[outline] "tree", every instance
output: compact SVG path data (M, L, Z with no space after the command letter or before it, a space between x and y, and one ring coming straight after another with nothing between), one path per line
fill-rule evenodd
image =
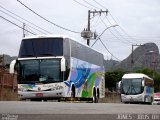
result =
M105 75L105 87L109 89L111 91L116 88L116 83L119 81L121 81L122 77L126 72L122 70L116 70L112 72L106 72Z
M143 68L145 69L137 70L136 73L142 73L147 75L152 78L153 78L154 82L154 91L156 92L160 92L160 74L153 70L148 68Z

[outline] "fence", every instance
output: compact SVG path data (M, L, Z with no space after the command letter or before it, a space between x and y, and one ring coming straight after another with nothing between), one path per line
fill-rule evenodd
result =
M17 84L16 75L12 74L9 74L9 73L5 71L1 71L0 74L0 98L1 102L3 100L16 100L17 98Z
M106 88L105 94L105 98L101 99L100 102L103 103L120 103L121 102L120 93L113 91L112 92L107 89Z

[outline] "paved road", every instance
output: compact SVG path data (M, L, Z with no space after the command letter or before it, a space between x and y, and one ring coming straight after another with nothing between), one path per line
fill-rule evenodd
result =
M59 119L64 120L62 119L69 120L72 118L75 120L90 119L94 120L98 119L99 120L103 119L107 117L107 119L105 120L116 119L122 119L120 118L127 119L131 119L139 120L139 117L143 119L144 118L150 120L154 117L157 118L154 120L160 120L160 106L156 105L151 105L131 104L125 104L97 103L99 104L93 103L68 103L48 102L21 102L13 101L9 102L3 101L1 102L0 103L0 115L1 113L0 119L5 120L7 120L4 118L11 117L15 117L14 118L18 117L18 120L28 120L31 118L30 117L35 119L33 120L39 120L44 119L49 120L54 118L58 120Z

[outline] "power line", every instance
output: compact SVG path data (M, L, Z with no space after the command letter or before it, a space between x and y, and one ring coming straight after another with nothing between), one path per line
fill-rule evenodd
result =
M131 39L137 42L137 41L130 36L119 24L119 28ZM103 8L107 9L107 8L95 0L93 0L93 1ZM110 12L109 13L111 17L114 21L117 25L118 24L116 20L114 18Z
M134 39L139 40L141 44L144 43L142 44L150 42L152 42L150 43L155 42L158 46L160 43L158 43L160 39L160 38L155 39L157 38L141 38L137 36L137 39L136 36L134 36ZM119 42L114 38L116 37L112 37L114 36L108 33L106 33L104 37L108 40L112 40L112 42ZM124 38L129 40L131 39L127 37L129 36L123 36ZM122 37L118 35L116 35L119 37ZM132 35L132 37L133 37L133 36ZM147 36L146 35L146 37L147 37ZM113 39L114 39L114 40L113 41ZM121 41L120 40L120 42L121 42ZM134 44L134 43L133 42L133 44Z
M131 39L137 42L137 41L130 36L121 26L118 27ZM109 13L111 17L114 21L117 25L118 24L116 20L114 18L110 12Z
M68 29L56 24L53 22L45 18L39 14L37 13L33 10L20 1L18 0L17 0L19 3L29 10L33 13L35 14L44 20L53 25L67 31L74 33L80 34L80 32L75 31Z
M88 47L90 44L90 39L94 37L95 39L97 37L96 33L91 32L90 27L90 17L92 13L94 17L95 13L96 14L102 15L100 14L105 13L107 14L108 11L104 11L100 10L101 11L95 11L97 10L93 11L89 10L88 13L88 23L86 31L85 29L84 29L81 34L82 37L86 39L87 39L87 43ZM94 35L93 36L93 34L94 34Z
M100 40L104 47L105 47L110 54L115 58L119 60L119 59L112 54L106 47L101 40ZM114 35L112 31L111 33L111 30L108 31L114 36L121 41L121 39L119 39L115 34ZM97 7L94 6L89 3L85 0L82 0L91 6L97 8ZM97 1L93 0L95 2L102 7L104 8L106 8L97 2ZM93 46L98 40L99 39L101 38L100 37L97 39L96 40L92 45ZM106 27L107 27L107 26L102 19L101 20ZM106 31L102 32L102 35L104 32ZM126 40L129 42L131 41ZM99 9L100 8L98 8L98 9ZM117 32L118 32L118 31L117 30ZM126 44L126 43L125 42L125 44Z
M119 61L122 61L120 60L111 53L105 45L99 37L99 39L100 41L105 48L111 55L113 57Z
M128 40L124 37L123 38L123 34L122 36L121 33L116 29L114 29L116 33L118 33L123 39L132 44L134 43ZM105 16L110 25L112 25L112 24L108 18L106 17L108 16Z
M93 47L95 44L104 33L107 29L109 27L105 28L95 41L92 45L91 47Z
M141 38L137 36L138 37L134 37L134 39L139 40L141 41L139 42L146 42L150 41L155 42L160 40L160 38ZM127 37L129 36L123 36L125 39L129 40L131 39Z
M124 42L119 38L110 30L108 31L114 36L125 44L127 43ZM120 36L130 43L133 43L123 37L116 29L114 30L119 34L120 34ZM85 0L82 0L91 6L95 8L97 8L97 7L94 6ZM106 8L96 1L94 0L93 1L102 7L106 9ZM105 25L106 27L106 25L103 20L101 20ZM96 40L92 46L98 41ZM110 24L112 25L111 22ZM99 9L100 8L98 8L98 9ZM110 22L110 21L109 20L109 22Z
M34 35L36 35L36 34L27 30L13 22L1 16L0 15L1 18L10 23L22 29L23 29L28 32Z
M98 3L96 0L93 0L93 1L103 8L107 9L106 8L106 6L105 8L102 4Z
M93 28L98 26L103 23L101 22L98 23L98 22L100 18L100 15L97 20L94 24L94 25L91 26L91 28ZM104 16L103 20L105 18ZM93 23L92 22L92 24L93 24Z
M25 19L14 13L5 8L0 5L0 9L1 8L6 11L19 18L27 22L40 29L47 33L52 34L50 32L36 25Z
M101 9L89 3L88 1L84 0L83 1L94 8L99 9Z
M86 8L91 9L93 9L89 7L75 0L73 0L73 1Z
M20 19L18 19L7 13L1 10L0 11L5 14L18 21L22 23L23 24L25 22L18 20ZM45 33L31 26L27 24L27 26L40 32L44 34L45 34Z
M123 41L118 37L110 30L108 30L113 36L125 44L126 44L129 45ZM100 18L103 24L107 27L106 23Z
M105 32L107 30L112 27L115 27L116 25L108 27L106 25L106 27L102 32L97 38L94 43L93 43L91 47L93 47L93 46L98 40Z
M26 29L34 33L35 33L31 28L26 25Z

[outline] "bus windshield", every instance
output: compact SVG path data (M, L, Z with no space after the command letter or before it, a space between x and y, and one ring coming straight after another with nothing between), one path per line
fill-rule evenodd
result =
M121 87L122 91L122 94L130 95L134 95L142 93L142 80L144 79L137 78L139 79L136 78L134 79L123 79L122 82L122 89Z
M60 68L60 59L38 59L34 60L22 60L18 62L18 70L17 68L18 76L18 83L21 84L39 83L49 83L62 82L62 74Z

